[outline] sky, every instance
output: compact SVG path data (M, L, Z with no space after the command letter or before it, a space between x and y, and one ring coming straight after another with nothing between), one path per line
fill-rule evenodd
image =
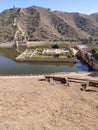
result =
M0 0L0 12L4 11L5 9L9 9L14 7L12 6L24 8L28 7L33 6L33 5L42 7L49 8L54 11L55 10L57 10L65 12L77 12L85 14L90 14L98 12L98 0Z

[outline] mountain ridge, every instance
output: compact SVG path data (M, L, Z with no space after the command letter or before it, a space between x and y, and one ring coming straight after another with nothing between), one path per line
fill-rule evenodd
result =
M30 6L32 7L24 8L15 8L6 10L1 13L0 14L0 41L9 40L19 40L38 41L48 40L52 41L77 40L82 40L89 39L98 40L97 35L98 37L98 13L94 13L90 15L77 13L72 13L57 11L51 11L50 7L49 9L36 6Z

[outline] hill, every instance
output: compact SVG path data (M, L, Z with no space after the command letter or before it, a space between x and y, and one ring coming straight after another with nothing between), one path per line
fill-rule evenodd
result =
M33 7L23 8L15 8L3 11L4 12L0 13L0 41L15 40L21 40L25 39L31 41L33 40L36 41L50 40L52 41L75 40L95 39L97 39L98 29L98 13L89 15L76 13L69 13L57 11L51 11L48 7L48 9L35 6L31 6Z

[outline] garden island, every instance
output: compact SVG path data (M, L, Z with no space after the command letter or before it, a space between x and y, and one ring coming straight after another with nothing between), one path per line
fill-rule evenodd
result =
M69 48L59 48L58 45L53 45L53 48L42 48L28 49L26 50L22 53L16 58L16 61L28 61L43 62L71 62L75 63L77 61L75 57L74 56L73 51Z

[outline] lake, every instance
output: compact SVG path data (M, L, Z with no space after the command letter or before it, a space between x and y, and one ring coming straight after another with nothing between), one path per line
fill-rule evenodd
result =
M85 71L89 71L89 66L86 64L82 62L78 61L76 64L72 63L66 64L68 63L34 63L28 62L30 63L24 62L16 62L14 59L19 55L16 51L16 50L12 48L6 49L2 48L4 49L0 49L0 74L42 74L49 73L64 72L72 72Z

